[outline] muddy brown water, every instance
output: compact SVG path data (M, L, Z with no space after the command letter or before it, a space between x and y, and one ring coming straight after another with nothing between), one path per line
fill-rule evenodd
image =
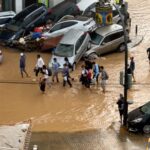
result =
M19 55L20 51L4 47L1 47L4 54L4 63L0 67L0 124L6 124L15 123L30 119L32 120L33 128L32 127L33 133L31 145L33 144L37 144L44 150L56 149L60 150L67 149L83 149L98 150L102 149L109 150L138 150L145 149L148 135L128 133L124 128L120 127L118 110L117 109L116 102L120 93L123 93L123 87L119 85L119 72L124 69L124 53L115 53L104 56L97 61L100 65L104 65L109 74L109 78L106 95L102 93L100 86L92 86L91 89L87 89L81 86L79 82L80 67L83 62L82 61L78 64L77 69L72 75L75 79L73 82L73 88L66 87L62 88L62 82L53 84L51 88L46 89L46 94L41 94L38 84L34 84L33 79L35 78L33 70L35 65L37 52L25 53L27 58L27 71L31 77L29 78L21 78L19 70ZM150 68L146 53L146 49L149 45L149 35L150 5L150 1L146 0L133 0L129 2L129 10L131 14L132 24L131 36L134 36L135 26L137 24L139 28L138 34L143 35L145 40L137 47L130 49L129 56L135 56L136 68L135 73L136 81L131 90L128 91L128 98L133 100L134 104L129 106L129 111L143 104L149 100L150 94ZM48 53L43 53L41 54L47 64L52 56ZM24 83L32 82L29 84L24 84Z

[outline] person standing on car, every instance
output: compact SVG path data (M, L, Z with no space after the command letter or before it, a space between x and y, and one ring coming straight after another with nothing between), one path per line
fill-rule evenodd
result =
M42 71L43 67L44 64L45 66L45 64L42 57L38 54L37 56L37 60L35 68L35 72L36 78L38 76L39 72L42 73L43 69Z
M120 121L122 125L123 116L124 110L124 98L122 94L120 94L120 96L116 104L118 105L118 108L120 116Z
M108 75L103 66L100 66L101 76L101 86L104 94L106 91L106 80L108 80Z
M148 47L147 52L149 63L150 66L150 48L149 49Z
M134 57L130 57L130 68L132 72L133 83L134 82L135 82L134 72L135 68L135 64Z
M58 83L59 81L58 75L60 64L58 63L56 58L53 58L52 69L52 82L54 82L55 77L57 81Z
M93 79L97 79L96 80L98 86L98 80L100 72L99 68L101 68L98 66L100 65L94 62L93 63Z
M0 51L0 64L2 64L3 60L3 54L1 50Z
M62 71L63 77L63 84L64 88L67 82L71 88L72 86L72 85L70 81L69 67L65 64L62 66L64 66Z
M25 68L26 66L26 58L24 54L25 53L20 53L20 57L19 64L21 76L23 79L23 73L25 73L27 77L29 77L28 73L27 73Z

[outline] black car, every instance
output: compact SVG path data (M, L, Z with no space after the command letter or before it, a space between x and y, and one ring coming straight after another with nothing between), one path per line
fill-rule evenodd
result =
M64 16L67 15L71 15L75 16L80 14L80 10L79 9L75 3L70 1L64 1L62 2L57 5L53 7L48 9L49 15L48 17L47 15L47 19L49 19L53 21L54 22L56 22Z
M38 26L45 22L45 18L48 13L47 9L45 5L41 3L35 3L37 4L33 4L27 7L22 11L15 16L9 23L4 26L4 27L0 32L0 41L2 41L8 44L11 44L13 40L17 40L18 39L22 36L28 34L32 29L33 31L34 27Z
M150 101L148 102L142 106L132 111L128 114L128 127L129 131L142 131L146 133L150 133Z

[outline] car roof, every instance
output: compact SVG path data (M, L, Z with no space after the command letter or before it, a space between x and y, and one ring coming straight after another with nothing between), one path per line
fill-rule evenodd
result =
M84 32L82 30L76 29L72 29L68 31L64 36L60 42L60 43L64 44L68 44L71 45L76 43L76 42L79 38Z
M95 32L103 36L107 35L108 34L112 33L118 30L123 30L123 27L121 25L115 24L111 24L113 25L109 25L104 27L100 27L95 30Z
M83 11L92 4L100 1L98 0L82 0L78 3L77 4L77 5L81 11Z

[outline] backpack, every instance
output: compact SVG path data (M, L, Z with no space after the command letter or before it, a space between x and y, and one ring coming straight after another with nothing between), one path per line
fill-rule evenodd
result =
M52 76L52 70L49 68L47 68L48 72L48 76Z

